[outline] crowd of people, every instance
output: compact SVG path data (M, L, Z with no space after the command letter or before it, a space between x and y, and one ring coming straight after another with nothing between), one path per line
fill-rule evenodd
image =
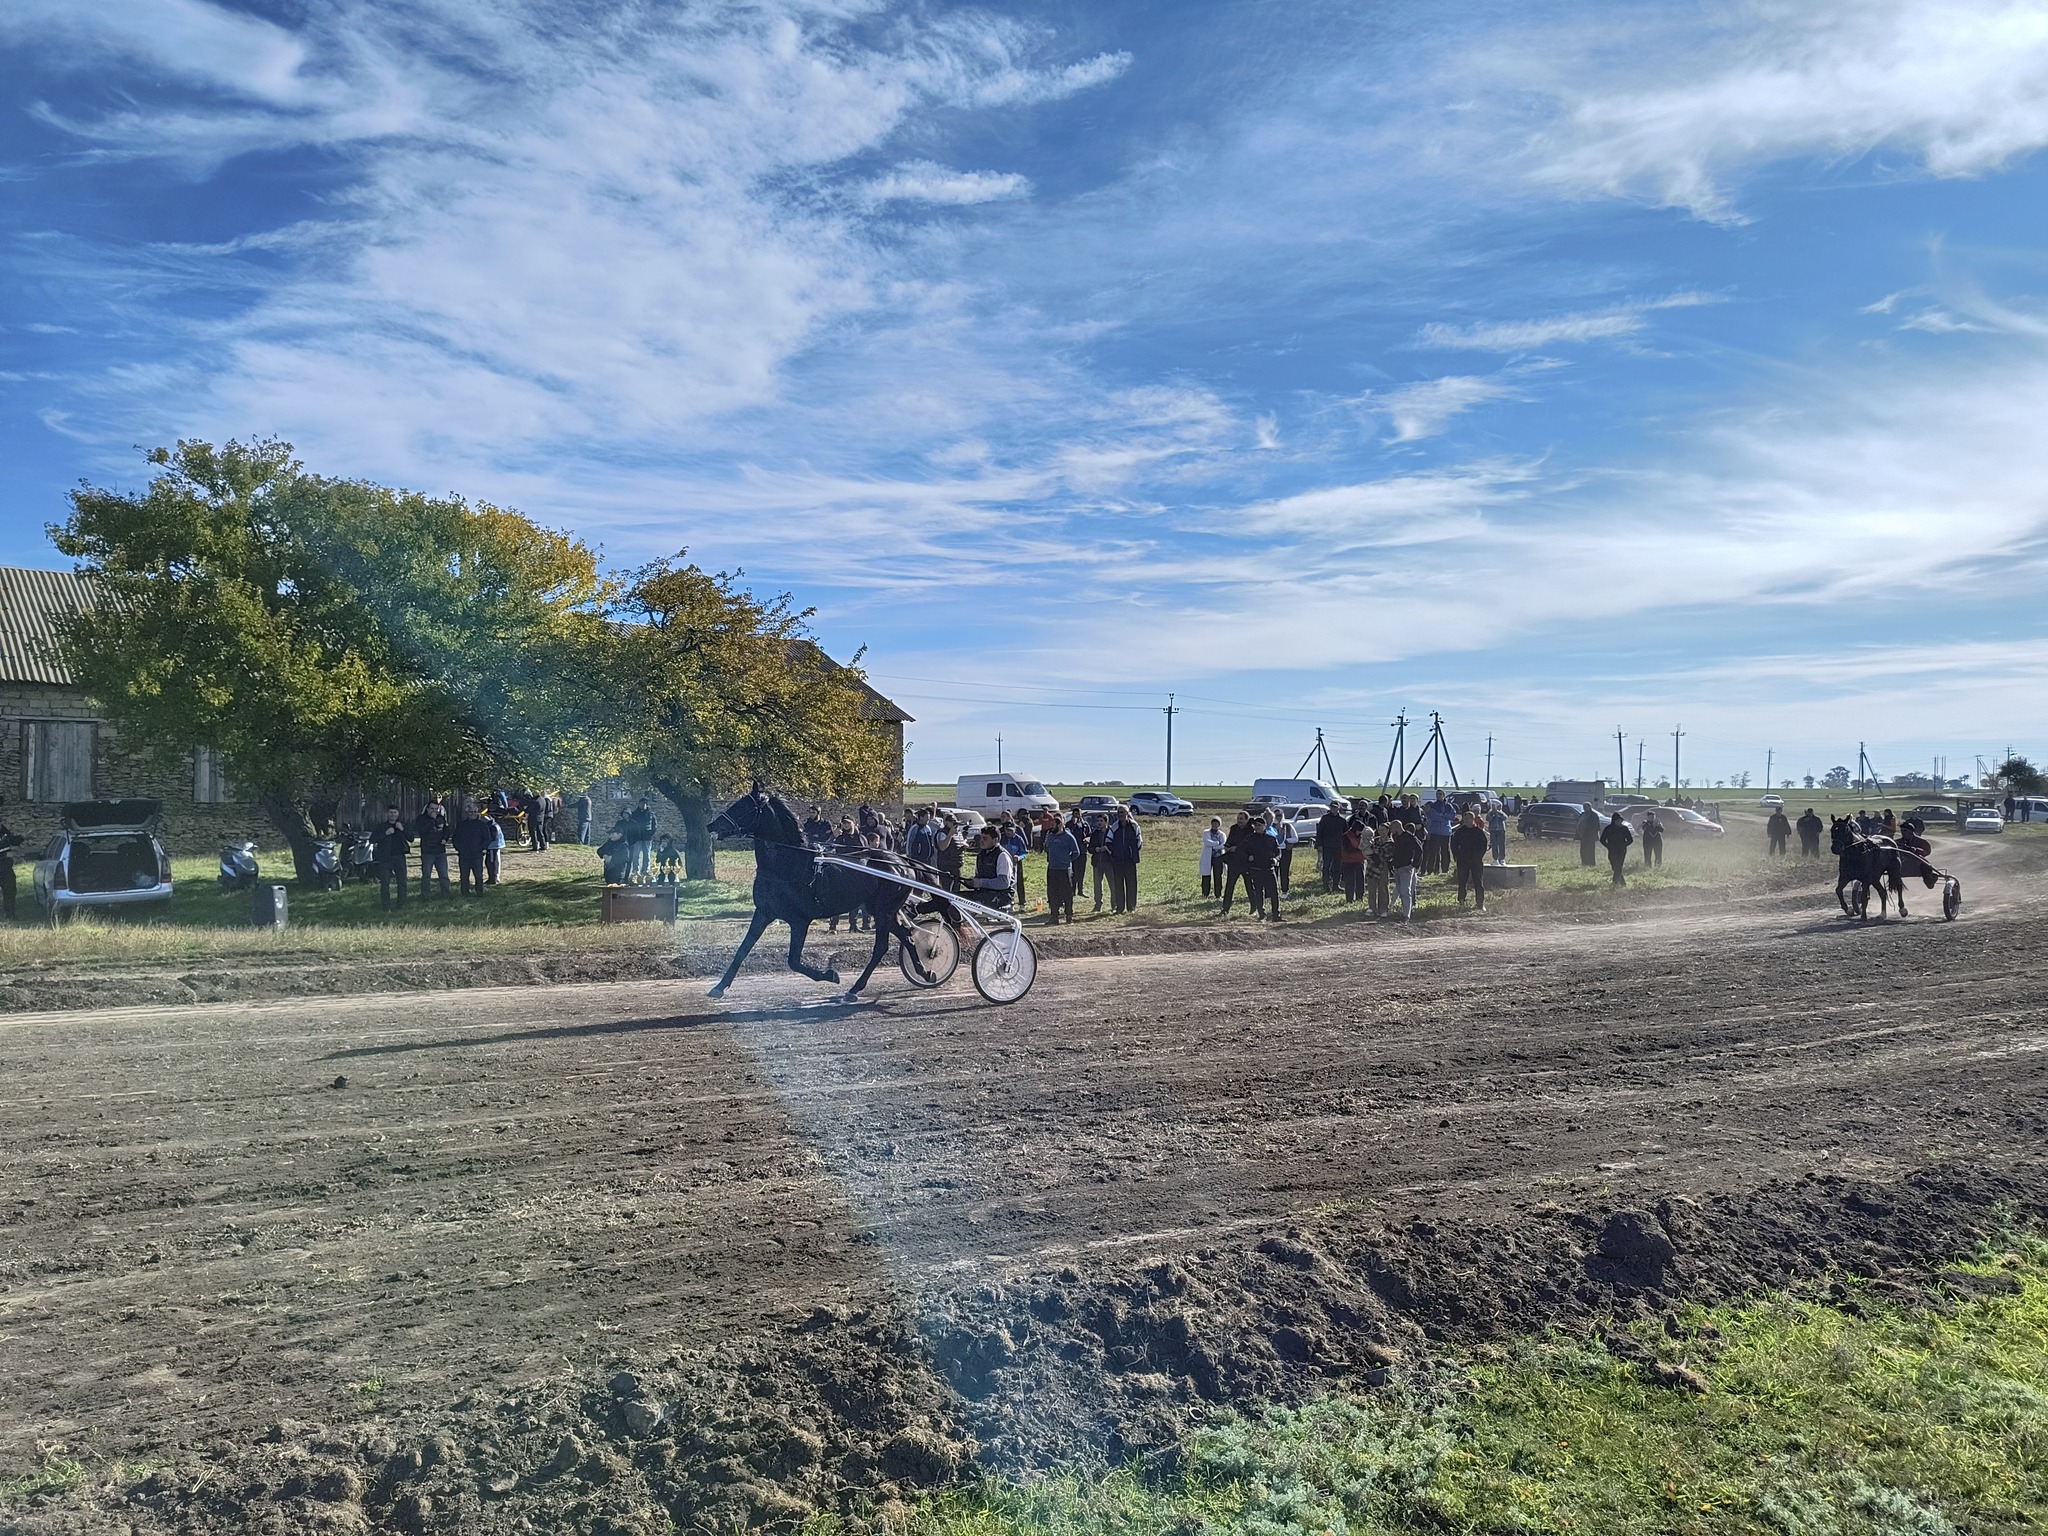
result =
M409 825L397 804L387 805L382 823L369 835L371 862L384 908L403 906L408 899L408 858L416 845L419 857L418 892L421 899L452 896L481 897L486 887L499 884L502 854L516 833L537 850L550 846L562 802L558 795L529 791L500 789L481 796L432 795ZM456 858L457 884L451 891L449 852Z

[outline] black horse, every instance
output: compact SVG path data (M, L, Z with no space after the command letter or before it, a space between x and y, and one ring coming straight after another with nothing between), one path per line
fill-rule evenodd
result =
M1879 900L1881 917L1888 915L1889 899L1896 896L1902 917L1906 916L1904 877L1908 872L1926 875L1932 868L1916 856L1907 854L1888 838L1863 834L1852 817L1833 817L1830 849L1838 856L1837 900L1844 914L1858 919L1866 917L1868 893L1874 892ZM1864 897L1853 907L1845 893L1854 884L1864 888ZM1937 882L1933 877L1925 879L1930 888Z
M798 820L783 799L758 789L732 804L710 823L709 830L718 837L750 836L754 841L757 869L753 890L755 909L751 925L720 980L709 990L712 997L723 997L748 954L771 923L780 919L790 927L789 968L814 980L839 982L836 954L822 971L806 965L801 955L810 923L865 908L874 920L874 946L864 971L842 996L849 1002L859 995L883 957L892 935L902 942L908 961L924 973L923 961L902 920L905 904L927 900L909 887L819 862L819 851L805 845ZM915 865L885 850L852 850L835 855L914 879L921 878ZM957 914L935 891L929 902L950 922L957 922Z

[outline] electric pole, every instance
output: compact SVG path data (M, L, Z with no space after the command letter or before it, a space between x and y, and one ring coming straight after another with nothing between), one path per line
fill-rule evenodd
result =
M998 750L998 769L999 775L1003 770L1003 735L999 732L996 739Z
M1681 726L1672 733L1674 744L1674 765L1672 786L1675 795L1680 786L1681 756L1681 739L1684 734Z
M1486 777L1485 788L1490 791L1491 787L1491 761L1493 754L1494 737L1490 734L1487 739L1486 758Z
M1767 793L1772 789L1772 772L1774 760L1774 753L1773 749L1767 749L1767 756L1766 773L1764 783L1764 788Z
M1635 789L1639 793L1643 790L1645 779L1644 766L1645 744L1639 737L1638 768L1635 784Z
M1178 712L1174 702L1176 695L1170 691L1169 704L1162 709L1166 719L1166 733L1165 790L1171 793L1172 767L1173 719Z
M1624 734L1622 728L1618 727L1614 734L1617 745L1617 788L1625 789L1627 782L1623 744Z

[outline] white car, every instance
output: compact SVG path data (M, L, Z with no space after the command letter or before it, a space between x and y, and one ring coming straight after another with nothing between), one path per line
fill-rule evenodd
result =
M987 823L987 819L980 811L956 806L935 806L935 820L942 822L945 817L950 816L956 821L963 839L971 841L978 833L981 827Z
M2002 833L2004 825L2003 816L1996 808L1980 807L1970 810L1961 826L1962 833Z
M1772 793L1763 795L1758 802L1759 806L1763 808L1782 809L1785 803L1781 795Z
M1194 804L1168 792L1138 791L1130 794L1128 803L1133 815L1181 816L1193 815Z

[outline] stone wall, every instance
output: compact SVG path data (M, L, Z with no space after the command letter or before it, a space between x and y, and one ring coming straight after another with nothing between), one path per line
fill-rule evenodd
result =
M6 802L0 817L27 841L16 857L20 864L38 858L59 825L61 805L27 801L24 720L92 721L95 725L93 796L100 799L153 798L163 802L166 843L174 854L208 854L232 838L249 837L268 844L278 841L262 812L251 803L200 804L195 800L194 768L188 756L179 767L168 765L125 747L116 731L99 719L95 708L76 691L42 684L0 683L0 798Z

